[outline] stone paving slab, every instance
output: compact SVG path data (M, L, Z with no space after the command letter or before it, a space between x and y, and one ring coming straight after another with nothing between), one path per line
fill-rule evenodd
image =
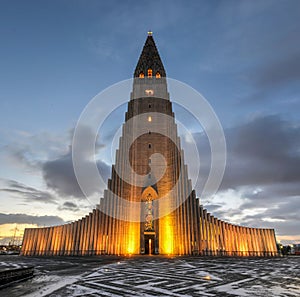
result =
M17 258L33 265L38 264L35 278L25 282L26 285L12 287L4 291L0 291L0 295L7 296L48 296L52 297L67 296L185 296L258 296L268 297L279 296L285 297L300 296L300 257L276 258L211 258L189 257L166 257L156 256L148 257L142 256L126 258L107 257L79 258Z

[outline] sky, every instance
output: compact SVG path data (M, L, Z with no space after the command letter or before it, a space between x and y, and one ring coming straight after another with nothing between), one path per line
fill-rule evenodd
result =
M87 214L95 206L84 198L78 186L72 165L71 148L73 131L80 114L91 99L104 89L123 80L131 78L147 35L151 29L168 77L184 82L202 94L212 106L222 125L226 137L227 151L227 163L223 181L217 194L209 199L205 198L200 201L213 215L230 222L252 227L275 228L277 239L284 243L300 243L300 38L300 2L296 0L276 1L226 0L220 1L15 1L1 0L0 5L0 236L0 244L11 241L14 234L20 238L25 227L36 226L51 226L78 219ZM104 153L112 149L112 137L116 129L124 120L125 104L108 118L103 130L104 135L97 161L100 169L109 177L112 160ZM203 132L185 111L178 107L174 101L175 116L189 127L204 159L209 150ZM111 109L109 101L103 103L103 108ZM201 193L201 182L196 184L196 191Z

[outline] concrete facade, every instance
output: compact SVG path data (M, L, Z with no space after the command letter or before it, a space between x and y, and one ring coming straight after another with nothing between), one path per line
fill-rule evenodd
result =
M206 255L211 256L277 256L277 251L275 233L273 229L261 229L238 226L218 219L204 209L192 188L180 143L171 102L169 98L165 71L151 33L147 39L140 58L134 73L134 82L130 100L128 106L116 156L116 163L112 168L112 172L99 207L80 220L61 226L25 230L22 251L22 255L35 256L71 256L78 255L83 256L107 254L113 255L142 254Z

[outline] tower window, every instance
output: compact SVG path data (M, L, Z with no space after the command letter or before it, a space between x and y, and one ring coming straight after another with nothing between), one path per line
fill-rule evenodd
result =
M150 96L154 94L154 91L151 89L146 89L145 92L147 96Z
M156 78L161 78L161 76L159 72L156 73Z
M148 77L152 77L152 69L148 69Z
M148 122L152 122L152 117L150 116L148 116Z
M145 76L143 72L142 71L139 75L139 78L144 78Z
M149 150L150 149L151 149L152 146L150 142L148 145Z
M151 104L149 104L148 107L151 108Z

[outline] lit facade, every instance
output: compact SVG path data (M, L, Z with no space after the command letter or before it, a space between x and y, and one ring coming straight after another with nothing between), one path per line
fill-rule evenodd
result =
M237 256L276 256L277 252L275 233L273 229L262 229L237 226L218 219L209 213L201 206L189 179L184 159L184 153L181 148L171 103L167 89L166 73L153 39L149 33L134 73L133 87L116 156L116 163L112 168L112 172L99 207L80 220L60 226L31 229L25 229L22 250L23 255L47 256L52 255L66 256L77 255L81 256L106 254L115 255L142 254ZM128 173L128 163L136 175ZM115 197L121 197L122 203Z

